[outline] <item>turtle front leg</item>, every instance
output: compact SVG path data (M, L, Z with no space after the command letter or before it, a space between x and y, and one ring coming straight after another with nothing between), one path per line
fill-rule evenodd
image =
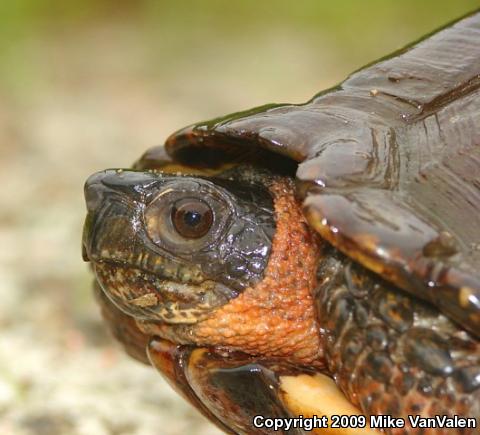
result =
M264 419L289 418L295 416L288 410L281 397L279 375L289 373L298 373L297 369L287 367L271 361L264 361L236 352L223 352L211 349L177 345L155 337L148 346L148 354L151 362L178 392L221 429L229 433L240 434L272 434L272 427L260 427ZM291 428L285 431L280 427L276 433L303 434L303 429Z
M373 435L381 433L370 428L367 418L345 398L331 378L320 373L287 365L282 360L261 359L238 352L224 352L218 349L176 345L165 340L155 338L149 343L148 352L151 362L179 393L221 429L229 433L254 435L275 433L294 435L298 434ZM352 424L341 425L336 417L340 415L351 417ZM276 422L277 426L272 426Z

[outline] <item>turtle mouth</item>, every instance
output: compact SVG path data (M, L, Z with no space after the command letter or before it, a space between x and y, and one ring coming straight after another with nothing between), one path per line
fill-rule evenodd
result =
M151 322L162 322L172 324L191 324L196 323L207 318L212 310L227 303L233 298L239 296L237 292L217 282L209 280L194 284L185 282L180 282L169 279L163 279L157 275L137 267L133 267L113 260L99 260L93 262L93 267L98 283L108 298L121 310L136 319Z

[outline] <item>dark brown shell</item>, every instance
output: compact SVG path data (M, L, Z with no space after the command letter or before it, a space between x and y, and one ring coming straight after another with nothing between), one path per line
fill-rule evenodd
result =
M300 163L297 173L299 197L303 200L305 212L312 226L339 250L408 292L432 302L443 312L478 336L480 329L480 12L466 17L421 41L353 74L339 86L321 93L305 104L297 105L286 104L265 106L187 127L167 139L167 151L174 160L187 164L212 165L234 159L254 147L260 147L288 157Z

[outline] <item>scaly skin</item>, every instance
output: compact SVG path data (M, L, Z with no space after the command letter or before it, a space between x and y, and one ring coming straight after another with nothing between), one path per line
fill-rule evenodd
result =
M411 429L407 419L407 415L420 415L424 417L432 417L436 415L476 417L480 415L480 342L427 304L403 293L331 248L327 259L319 268L319 285L316 298L320 327L325 331L325 350L329 370L348 399L369 415L390 415L404 418L407 423L406 428L386 430L388 434L476 434L479 429L429 429L427 433L421 428Z

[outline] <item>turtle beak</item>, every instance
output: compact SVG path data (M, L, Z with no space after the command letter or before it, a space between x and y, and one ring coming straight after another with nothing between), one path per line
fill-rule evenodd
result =
M87 180L84 186L84 193L87 211L87 216L84 224L82 240L82 256L84 261L89 262L91 258L89 254L91 242L92 223L99 207L102 201L102 181L105 177L105 170L91 175Z
M104 252L109 251L109 255L116 257L118 252L122 261L127 261L122 254L131 253L138 230L138 214L145 195L153 183L159 183L158 178L149 173L124 169L110 169L95 173L88 178L84 187L84 193L87 211L83 232L82 249L83 260L94 262L103 258Z
M84 193L87 211L87 215L84 224L82 242L82 256L85 261L95 261L95 241L98 231L98 222L107 209L111 209L113 204L110 198L115 195L115 190L123 197L127 198L129 195L128 189L122 188L125 183L122 176L124 170L106 170L95 173L88 178L84 186Z

